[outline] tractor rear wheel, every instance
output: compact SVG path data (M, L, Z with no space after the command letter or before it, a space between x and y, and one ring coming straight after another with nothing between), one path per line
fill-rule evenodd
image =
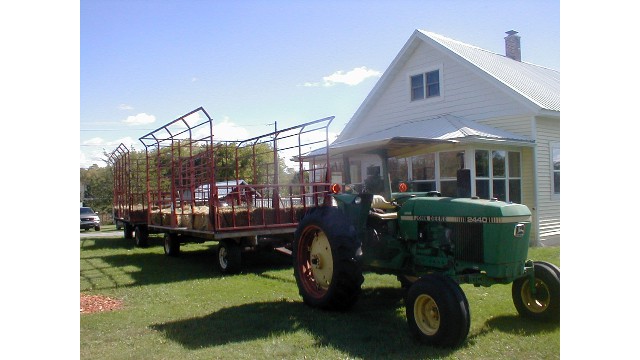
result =
M294 273L300 294L305 304L314 307L333 310L346 310L353 306L357 300L361 291L361 285L364 280L360 262L360 244L355 234L355 229L346 220L343 213L338 208L324 207L313 209L301 220L295 233L292 252L294 268Z
M407 295L406 310L406 315L410 331L417 340L425 344L441 347L457 347L467 338L470 326L470 316L468 302L464 293L457 283L445 276L437 274L430 274L423 277L412 285Z
M512 283L512 298L517 311L522 316L534 319L547 320L559 320L560 314L560 288L559 269L557 276L555 269L543 263L538 262L534 262L534 281L535 294L531 290L530 277L526 276L518 279Z

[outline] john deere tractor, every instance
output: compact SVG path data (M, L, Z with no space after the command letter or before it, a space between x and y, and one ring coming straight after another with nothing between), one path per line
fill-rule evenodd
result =
M560 311L560 270L554 264L528 260L529 237L531 226L531 213L525 205L475 198L457 198L441 197L439 193L394 193L390 202L378 195L338 193L332 194L334 206L319 207L312 210L301 219L295 234L293 248L294 273L300 294L307 305L323 309L346 310L355 304L361 291L364 271L396 275L405 291L406 315L410 332L421 342L438 347L456 347L466 340L470 326L469 303L459 284L482 286L512 283L512 296L515 307L521 316L558 322Z

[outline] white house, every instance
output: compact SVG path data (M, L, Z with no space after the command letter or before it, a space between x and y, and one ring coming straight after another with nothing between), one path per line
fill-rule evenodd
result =
M560 237L560 76L558 71L521 61L520 38L515 31L508 31L505 40L505 56L429 32L416 29L330 148L334 180L344 183L363 184L369 176L389 173L393 189L384 189L386 193L398 191L397 184L401 181L409 182L412 191L440 191L443 196L455 196L458 190L456 174L458 169L470 169L470 195L526 204L531 209L534 221L532 243L540 245L557 245Z

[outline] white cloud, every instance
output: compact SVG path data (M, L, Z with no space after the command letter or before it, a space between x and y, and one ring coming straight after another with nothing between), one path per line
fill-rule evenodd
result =
M127 104L120 104L118 107L119 110L132 110L135 109L131 106Z
M379 77L383 74L379 71L375 70L363 66L361 67L355 68L347 72L341 70L337 71L330 75L323 77L323 82L307 82L302 85L304 87L315 87L320 86L329 87L338 84L345 84L350 86L354 86L359 84L370 77Z
M144 113L140 113L134 116L128 116L127 119L126 119L121 122L131 125L140 125L149 124L155 122L156 120L155 116Z
M96 146L100 145L104 143L104 139L103 139L99 137L95 137L88 140L82 142L82 145L92 146Z
M249 132L244 128L232 122L228 116L225 116L221 122L214 122L213 127L213 131L214 139L221 140L235 141L236 140L244 140L250 138Z
M104 160L108 160L104 153L110 154L114 150L122 143L130 150L136 149L138 150L142 148L142 146L138 140L128 137L125 137L113 140L106 140L100 137L96 137L86 140L81 143L80 160L80 168L87 168L95 164L101 167L108 165Z

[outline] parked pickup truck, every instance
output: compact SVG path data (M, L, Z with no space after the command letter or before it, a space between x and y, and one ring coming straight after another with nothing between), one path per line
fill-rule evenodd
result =
M94 212L91 207L80 207L80 229L87 230L93 228L97 231L100 231L100 219L97 212Z

